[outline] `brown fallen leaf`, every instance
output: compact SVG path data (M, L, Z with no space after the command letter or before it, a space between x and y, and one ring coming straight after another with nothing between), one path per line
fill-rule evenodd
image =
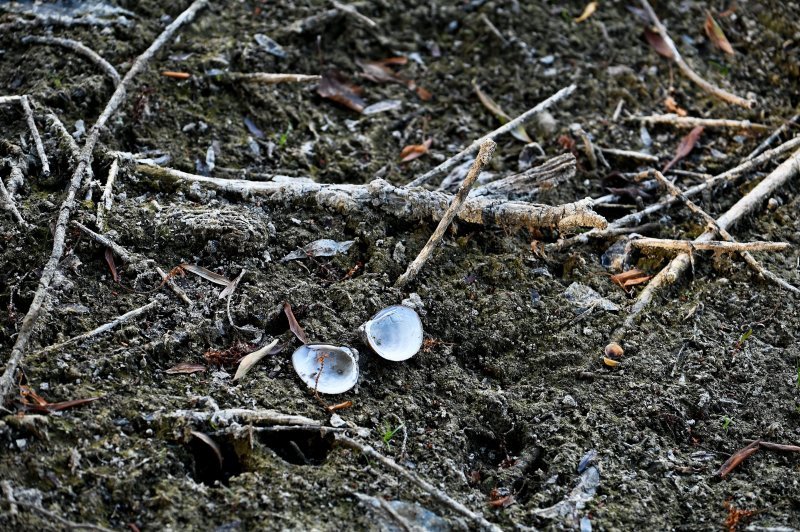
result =
M594 14L598 6L598 2L594 1L587 4L584 9L581 15L573 20L576 23L580 23L586 20L593 14Z
M668 96L664 101L664 105L668 112L673 113L679 116L684 117L688 115L688 112L677 104L675 100L672 96Z
M207 369L204 365L200 364L193 363L187 362L182 362L164 371L169 374L190 374L198 372L203 372Z
M414 91L421 100L426 101L432 99L432 94L422 87L417 86L416 82L401 75L391 68L390 65L403 65L407 63L406 57L394 57L377 61L355 60L362 70L363 77L377 83L397 83L405 86L410 90Z
M115 264L114 256L112 250L107 247L104 254L105 259L107 263L112 274L112 277L115 282L120 282L120 277L117 271Z
M346 80L343 75L334 70L329 70L323 74L317 89L318 94L324 98L329 99L356 112L361 113L366 106L366 103L360 96L362 89Z
M303 344L309 344L308 338L306 334L294 315L291 306L288 302L285 302L283 307L285 315L286 315L289 323L290 329L295 335Z
M47 401L27 385L19 385L21 403L23 410L39 413L50 413L76 407L95 401L102 398L102 396L64 401L53 403Z
M714 474L723 478L741 464L746 459L760 449L760 440L756 440L733 454L720 468L720 469Z
M499 105L489 96L481 90L480 86L473 80L473 87L476 94L483 105L487 109L503 124L511 121L511 117L501 109ZM533 142L522 125L520 125L512 130L510 133L517 139L523 142L528 143Z
M623 289L646 282L653 277L640 270L635 268L618 274L610 276L612 281Z
M697 126L690 131L681 141L676 151L676 154L673 159L666 164L661 173L666 173L671 167L684 158L693 150L700 136L705 129L701 126Z
M725 53L731 55L735 55L735 52L720 26L714 19L709 11L707 11L707 16L705 20L704 27L705 32L709 39L714 45Z
M328 411L332 412L352 407L353 405L353 401L349 400L338 404L330 405L327 408Z
M427 153L432 143L432 138L428 138L421 144L404 146L400 154L401 162L409 162Z
M656 52L669 59L673 59L674 57L673 53L669 46L659 33L648 28L645 28L644 36L647 41Z

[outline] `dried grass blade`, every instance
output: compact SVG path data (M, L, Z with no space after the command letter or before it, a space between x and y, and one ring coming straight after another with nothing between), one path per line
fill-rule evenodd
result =
M240 362L233 380L238 380L247 374L252 367L266 355L270 354L271 350L277 345L278 339L276 338L275 340L258 350L246 355Z
M181 266L183 270L199 276L211 282L222 286L229 287L232 281L223 276L205 268L197 265L183 264Z

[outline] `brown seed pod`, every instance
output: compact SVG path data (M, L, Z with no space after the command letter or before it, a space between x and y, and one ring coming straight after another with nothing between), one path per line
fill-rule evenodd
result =
M619 358L623 356L624 352L623 348L619 344L615 342L611 342L606 346L604 350L604 354L608 357Z

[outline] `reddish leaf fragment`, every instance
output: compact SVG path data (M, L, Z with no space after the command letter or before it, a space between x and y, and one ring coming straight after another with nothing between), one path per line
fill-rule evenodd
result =
M419 98L424 101L430 101L433 97L432 93L420 86L417 86L415 90L416 93Z
M746 459L760 449L760 440L756 440L732 455L720 468L715 474L723 478L741 464Z
M286 301L283 308L288 320L289 324L291 330L300 341L304 344L308 344L308 339L306 334L294 315L290 304Z
M400 156L401 158L401 162L409 162L427 153L432 143L432 138L428 138L421 144L405 146L401 151Z
M611 281L623 288L623 289L646 282L653 277L646 274L642 271L636 268L617 274L611 276Z
M659 33L648 28L645 28L645 38L654 50L661 55L669 59L673 59L674 57L672 50L663 38Z
M317 89L319 95L342 105L356 112L361 113L366 106L366 102L358 95L362 92L360 88L350 83L339 73L335 71L328 71L323 74Z
M490 500L489 505L495 508L505 508L513 504L515 500L512 493L508 490L504 488L496 488L491 491L489 496Z
M101 395L97 397L88 398L65 401L56 403L50 403L47 408L51 411L58 411L84 405L92 402L102 398Z
M380 61L370 61L356 60L356 64L361 68L363 72L362 76L371 81L378 83L398 83L403 85L407 85L409 81L398 74L385 63Z
M707 16L704 25L705 32L709 39L714 45L725 53L731 55L735 55L735 52L719 24L715 21L710 12L707 11Z
M701 126L697 126L690 131L681 141L676 151L675 157L669 162L665 166L661 172L665 173L673 166L688 155L694 148L700 136L705 129Z
M115 264L114 256L111 248L107 247L104 255L107 263L112 274L113 279L116 283L120 281L120 277L117 271Z
M166 370L165 373L170 374L190 374L198 372L203 372L207 369L204 365L200 364L193 363L187 362L182 362Z
M67 409L83 405L102 398L98 397L71 400L54 403L50 403L42 397L27 385L20 385L20 391L21 403L24 410L44 414Z
M677 114L679 116L684 117L688 115L687 111L678 105L674 98L672 96L668 96L664 101L665 108L671 113Z

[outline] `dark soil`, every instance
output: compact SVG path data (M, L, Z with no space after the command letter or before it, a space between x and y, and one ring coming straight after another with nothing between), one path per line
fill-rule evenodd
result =
M359 501L353 492L422 504L456 528L473 526L391 472L324 437L303 432L256 433L250 438L215 436L224 465L190 431L212 433L220 427L152 415L209 407L197 398L212 397L220 407L272 409L328 422L330 416L295 374L289 357L298 344L281 309L287 300L312 341L353 346L361 352L359 385L327 402L353 401L339 416L370 431L362 439L503 528L574 529L585 516L595 530L716 530L739 509L755 511L748 521L760 527L792 527L800 524L799 456L761 450L722 480L713 474L731 454L756 438L787 444L800 442L800 356L796 296L758 280L738 258L696 254L694 276L662 294L624 343L625 353L617 369L602 365L601 352L633 297L614 284L599 259L612 242L601 241L544 256L531 250L531 241L557 239L557 234L458 225L406 292L391 287L431 234L435 224L403 221L369 209L347 217L306 204L283 204L163 183L123 167L109 223L117 242L168 270L182 263L196 263L231 278L247 270L230 304L231 326L218 287L194 275L174 278L196 303L190 309L165 288L159 309L108 334L44 355L35 351L92 329L154 299L159 276L116 261L122 280L114 282L102 249L75 229L23 366L26 382L50 402L101 396L96 402L38 418L20 414L18 402L0 420L0 478L10 481L17 499L41 500L42 506L70 520L141 530L280 529L351 530L397 526ZM664 2L654 6L689 62L711 82L760 102L749 112L710 98L649 47L628 2L604 1L587 21L577 24L584 2L407 2L360 3L358 8L380 26L375 31L352 16L334 16L299 34L289 24L332 8L327 2L232 2L215 4L179 33L142 76L103 136L93 172L104 183L110 161L107 150L167 152L172 168L199 173L212 146L218 176L281 174L337 183L365 183L377 176L403 185L500 124L474 95L473 80L513 117L572 82L578 90L527 131L551 157L563 152L576 122L602 147L643 150L640 128L624 116L663 113L667 95L694 116L747 119L778 128L800 105L798 2L740 2L731 16L719 16L728 3ZM34 229L22 231L8 214L0 218L0 339L5 358L31 301L52 242L51 230L71 171L70 161L37 112L53 172L44 179L19 105L0 106L0 139L22 146L32 163L17 204ZM69 50L20 44L25 34L45 34L48 29L25 27L0 34L0 95L27 94L55 111L71 131L81 118L89 129L114 88L98 69ZM52 27L53 35L80 40L123 72L187 3L120 2L135 14L129 25ZM356 329L375 312L413 294L421 298L426 347L407 363L384 362L364 345ZM780 191L772 207L735 228L739 239L784 241L795 245L787 254L755 254L768 268L795 285L800 284L800 198L796 183ZM402 100L400 109L364 117L317 95L315 84L249 85L228 80L221 71L316 73L336 68L363 88L365 101ZM734 167L766 137L749 131L707 129L692 154L674 168L712 174ZM537 199L550 205L604 195L608 186L630 186L613 173L637 171L635 160L609 158L612 168L592 170L577 138L578 176ZM579 481L578 464L594 448L601 480L595 496L573 515L551 518L536 513L568 497ZM380 84L358 77L357 59L377 60L400 55L412 57L399 71L434 96L426 102L402 84ZM208 365L203 353L235 347L246 353L277 336L285 349L260 361L241 382L231 381L237 365ZM580 318L562 293L577 280L623 307L619 313L597 310ZM279 258L319 238L356 241L345 255L282 263ZM704 228L681 208L648 220L662 223L652 236L689 239ZM41 530L58 525L23 507L13 516L3 501L0 529ZM651 126L652 153L668 162L687 130ZM524 142L504 137L489 170L502 175L515 172ZM721 214L753 185L724 187L698 200L710 214ZM728 57L710 43L702 29L710 8L737 52ZM398 163L401 148L433 138L431 152L406 165ZM260 32L280 43L287 57L268 55L253 39ZM654 275L667 262L664 255L640 256L634 265ZM207 371L190 375L164 373L179 362L205 363ZM98 191L72 217L92 225ZM500 509L489 502L510 491L514 504ZM161 76L166 70L192 73L188 81ZM504 34L506 45L486 26L484 15ZM630 210L598 210L611 220ZM622 119L610 120L619 101L624 100ZM263 133L263 139L246 127L246 117ZM687 187L696 178L682 175L677 184Z

